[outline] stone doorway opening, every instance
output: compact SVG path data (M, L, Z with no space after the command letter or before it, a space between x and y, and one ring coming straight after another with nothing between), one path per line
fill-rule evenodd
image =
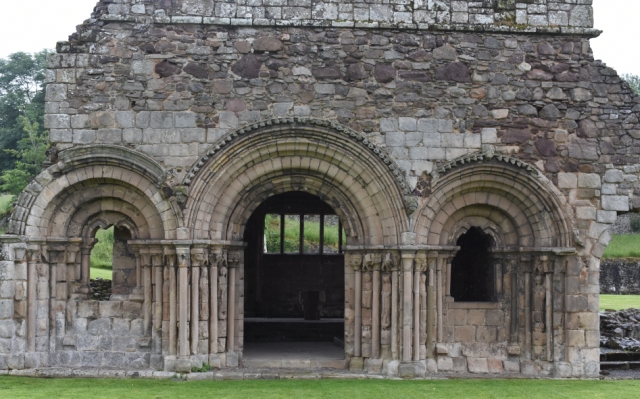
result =
M288 192L271 197L256 208L246 225L244 240L247 244L245 255L244 336L244 353L243 358L245 365L259 366L270 365L274 366L337 367L344 364L344 307L345 293L344 248L346 244L346 236L339 218L331 207L316 196L303 192Z

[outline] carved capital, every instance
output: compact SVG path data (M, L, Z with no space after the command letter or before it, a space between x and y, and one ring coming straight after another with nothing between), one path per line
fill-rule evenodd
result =
M26 251L27 259L28 262L32 262L39 263L42 261L42 256L40 247L35 248L33 247L28 247Z
M166 265L172 268L173 268L176 266L177 260L177 256L174 252L173 254L169 253L170 254L165 254L165 259Z
M153 253L155 254L151 254L151 265L154 267L162 267L163 265L163 257L164 257L162 253L157 253L159 254Z
M381 255L382 254L376 253L369 253L365 255L363 265L363 271L368 271L379 270L382 262Z
M191 255L191 266L194 267L200 267L205 265L206 263L207 258L206 258L204 253L202 252L192 252Z
M360 271L362 268L362 255L359 253L348 253L348 265L354 269L354 271Z
M425 273L427 270L428 265L426 253L418 253L415 258L415 266L418 271Z
M229 268L234 268L239 266L240 260L240 253L236 252L231 252L227 254L227 263Z
M389 272L397 269L399 261L399 257L398 257L397 253L391 253L389 252L385 254L384 259L382 263L382 270L385 272Z

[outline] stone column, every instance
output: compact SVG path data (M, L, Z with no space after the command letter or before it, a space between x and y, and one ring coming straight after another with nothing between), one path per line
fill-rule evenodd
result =
M227 330L227 352L235 352L235 345L236 309L235 305L236 299L236 270L239 265L239 253L229 253L227 260L229 269L228 288L228 302L227 323L228 321Z
M421 315L421 311L424 307L422 306L421 299L424 295L421 290L422 273L426 270L427 265L426 254L422 253L418 253L415 259L414 282L413 293L414 291L414 311L413 315L414 319L413 335L414 339L413 344L413 360L420 360L420 349L423 342L421 338L423 331L421 324L422 319Z
M518 261L514 258L507 259L508 268L508 272L510 275L510 297L511 301L510 305L510 343L514 348L518 341L518 318L519 314L518 297Z
M91 293L90 282L90 255L93 248L97 242L97 239L93 238L84 238L81 249L81 285L79 290L81 294L85 294L86 299L88 299Z
M218 272L219 265L226 268L226 258L221 250L216 253L210 252L209 258L210 270L209 276L210 278L209 286L210 290L210 306L209 329L209 353L214 355L218 353L218 303Z
M80 250L81 239L70 239L66 245L62 249L64 252L63 263L60 267L65 278L64 288L66 292L66 297L62 297L58 296L58 299L63 300L70 298L74 298L75 296L79 281L77 281L81 275L76 274L76 264L79 259L77 256Z
M199 332L199 318L200 286L200 268L205 265L205 259L204 248L201 247L197 248L193 248L191 254L191 325L190 329L191 337L191 354L194 355L198 354Z
M400 360L399 347L399 341L398 337L399 329L399 278L400 258L397 263L395 261L391 271L391 344L392 360Z
M58 298L59 294L66 302L66 292L61 292L66 290L65 284L62 285L60 292L58 292L58 282L62 277L62 281L66 281L66 272L64 276L59 276L60 272L65 271L65 250L64 246L54 246L48 248L47 253L50 273L49 278L50 276L49 319L49 350L51 354L56 351L56 339L59 334L57 330L57 316L59 311L64 309L58 309Z
M36 348L36 343L37 303L37 279L38 281L37 265L41 260L41 251L39 245L29 245L26 252L27 256L27 313L28 317L27 324L27 350L30 352L35 352Z
M149 252L149 248L142 247L140 250L142 265L144 299L143 304L143 331L144 335L148 335L151 333L152 323L152 299L153 299L151 267L151 256Z
M443 326L443 296L444 294L443 289L444 285L443 278L443 271L446 260L444 257L439 257L437 261L436 271L437 275L436 290L436 296L437 318L437 342L443 342L443 335L444 331Z
M553 270L550 266L549 257L545 255L540 257L542 267L545 277L545 321L546 343L546 361L553 361L553 298L552 293L553 289L552 284Z
M354 328L354 357L362 357L362 258L354 254L350 265L354 268L355 280L355 298L354 305L355 309Z
M380 336L381 332L380 327L380 315L381 317L380 308L381 286L380 278L381 258L381 254L373 254L372 273L372 306L371 310L372 316L372 341L371 358L376 359L380 358Z
M165 249L166 263L169 270L169 349L169 355L173 356L177 356L177 295L176 272L177 257L176 256L175 250L169 249Z
M430 252L428 260L428 275L427 298L427 358L435 358L436 327L436 284L435 280L438 258L438 252Z
M179 315L179 333L178 337L179 347L179 360L177 363L177 371L190 371L189 352L188 327L188 315L189 311L188 306L188 269L190 265L190 245L177 245L176 250L178 265L178 287L179 307L178 311Z
M520 266L524 274L524 306L525 332L524 330L525 338L525 353L526 357L531 358L532 352L532 342L531 338L532 334L531 311L531 270L530 259L527 257L521 257Z
M151 258L154 283L154 291L153 295L154 299L153 306L153 326L152 335L156 353L162 353L162 303L163 275L163 267L164 265L162 248L154 248L152 251Z
M413 313L413 300L412 296L413 278L413 271L415 251L402 250L403 274L403 326L402 343L403 347L402 354L402 362L408 362L412 361L412 335Z

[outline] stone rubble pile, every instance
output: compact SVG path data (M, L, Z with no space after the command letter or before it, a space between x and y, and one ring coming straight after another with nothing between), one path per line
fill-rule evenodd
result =
M92 295L91 299L101 301L108 301L110 298L112 285L112 281L103 279L98 277L98 278L90 280L90 286L92 290Z
M627 309L618 311L606 311L600 314L600 331L601 335L600 339L601 347L629 351L636 351L640 352L640 309Z

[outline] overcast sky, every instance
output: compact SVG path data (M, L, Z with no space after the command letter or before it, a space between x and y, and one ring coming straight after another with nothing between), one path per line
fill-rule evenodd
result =
M71 33L75 32L75 27L89 17L96 0L0 0L3 3L0 12L0 59L16 51L35 52L45 48L54 48L57 41L66 40ZM621 73L640 74L640 54L637 50L640 30L639 14L640 10L640 0L594 0L595 27L605 32L600 37L591 41L595 57L604 61Z

